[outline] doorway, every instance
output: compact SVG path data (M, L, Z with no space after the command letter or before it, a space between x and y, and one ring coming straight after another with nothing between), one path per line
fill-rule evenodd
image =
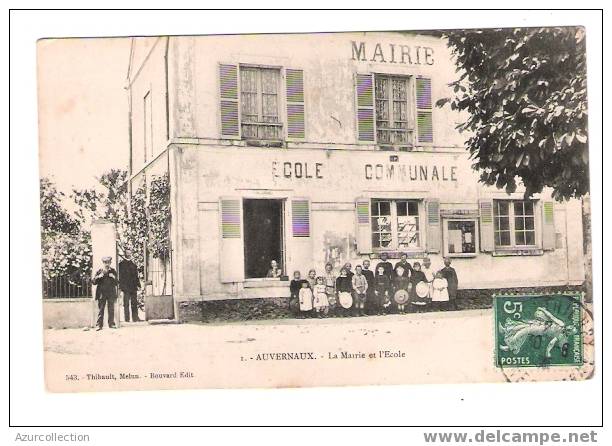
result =
M271 260L276 260L284 272L283 225L284 200L274 199L244 199L243 204L245 272L245 278L265 278L269 269Z

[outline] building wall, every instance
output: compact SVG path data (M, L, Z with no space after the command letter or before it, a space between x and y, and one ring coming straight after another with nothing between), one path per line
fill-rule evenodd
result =
M444 166L449 173L454 166L455 181L448 179L408 181L367 179L364 165L388 164L389 152L296 149L291 151L277 151L221 147L213 148L194 145L175 149L182 159L190 159L189 169L197 170L198 185L192 182L193 174L185 175L191 180L180 187L198 191L197 208L193 198L186 202L181 216L189 220L190 232L197 230L198 250L198 280L189 279L189 283L199 283L199 294L210 299L254 296L248 280L241 283L221 283L220 278L220 262L228 260L221 251L219 198L282 198L309 197L311 206L311 250L308 256L293 257L296 240L290 236L290 227L286 228L287 274L298 268L304 275L311 267L323 272L325 262L331 261L338 266L347 261L357 264L370 257L378 262L376 254L359 254L356 239L355 199L361 196L376 198L439 198L442 213L458 208L471 210L478 216L478 199L485 197L507 199L506 193L480 186L465 154L451 153L439 154L433 159L429 153L399 153L399 164L438 166L440 172ZM579 284L584 280L583 264L580 202L575 200L568 203L554 205L556 246L554 250L541 252L536 255L496 255L478 251L474 257L452 259L459 274L462 288L486 288ZM320 178L286 178L275 173L276 166L296 162L320 164ZM425 239L422 250L410 254L411 261L420 260L426 255L431 257L434 267L442 267L442 253L427 253ZM539 202L551 199L547 193L533 197ZM541 245L541 222L537 222L537 242ZM426 222L422 220L422 236L427 239ZM541 210L536 207L536 219L540 220ZM523 197L521 192L512 195L516 199ZM190 266L196 260L194 255L189 258ZM234 268L243 268L237 259ZM190 267L189 276L195 273Z
M423 249L410 255L413 261L429 254L435 267L442 265L442 252L428 252L426 204L437 199L442 213L460 210L479 217L479 199L522 199L521 189L510 197L502 191L481 186L463 147L465 137L454 129L465 117L447 108L432 107L434 144L416 144L409 153L381 151L377 145L357 141L357 108L355 96L355 74L378 73L423 76L432 79L432 103L452 94L447 85L457 77L446 43L437 37L400 33L347 33L343 34L175 37L169 38L167 79L163 68L165 47L161 39L152 47L139 77L132 83L132 96L139 99L149 87L156 94L166 81L169 89L168 144L157 149L169 148L168 161L172 196L173 292L177 301L188 300L287 296L287 282L221 281L222 270L243 268L239 239L234 246L233 256L228 256L221 233L220 199L276 198L285 200L286 273L299 268L304 275L311 266L322 272L325 261L359 263L366 257L377 258L375 253L363 253L359 247L355 208L356 198L408 198L421 200ZM305 139L284 141L282 148L252 148L245 140L221 137L219 64L271 66L304 70ZM479 250L474 257L453 259L462 288L489 288L577 284L584 280L580 202L575 200L565 204L554 203L554 250L538 250L537 255L505 255ZM291 237L290 201L300 197L309 201L311 234L307 241ZM551 201L549 190L536 198L537 245L542 248L542 202ZM428 179L412 179L411 168L428 168ZM280 118L286 125L284 87L279 90ZM133 128L133 155L138 158L138 129ZM156 141L163 141L161 123L155 120ZM401 50L409 51L411 61L401 60ZM143 118L133 111L133 124ZM162 106L156 96L155 108Z
M128 80L131 109L131 154L132 174L136 174L143 168L150 163L166 149L168 140L167 131L166 92L165 55L167 38L161 37L148 37L146 38L133 38L132 56ZM145 98L146 94L150 95L150 102L147 107L147 113L150 113L150 119L145 119ZM145 155L145 130L149 132L150 145L148 151Z
M447 84L456 78L449 51L443 41L437 37L396 33L322 33L309 35L208 36L204 38L184 37L172 37L170 45L170 57L174 68L170 70L171 84L173 135L177 137L212 139L220 138L219 97L219 63L263 65L304 70L305 111L307 137L299 145L320 144L356 145L356 125L354 79L355 73L379 72L389 74L424 76L432 78L432 94L435 99L448 96ZM434 122L445 123L436 127L436 147L460 147L464 141L453 128L460 116L446 107L433 109ZM412 63L401 63L400 44L411 47ZM431 48L430 66L422 55L418 65L415 55L417 48ZM372 57L378 43L386 63L378 55L373 62ZM396 62L391 64L390 45L394 45ZM365 53L354 52L353 41L359 49L364 43ZM367 61L361 60L364 53Z

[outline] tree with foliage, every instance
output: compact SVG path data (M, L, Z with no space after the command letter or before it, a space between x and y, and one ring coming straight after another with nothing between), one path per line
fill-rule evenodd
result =
M480 181L487 185L495 185L511 193L517 189L517 179L524 185L526 198L542 191L544 187L550 187L554 198L558 200L581 197L589 192L587 131L586 57L584 29L572 27L557 28L530 28L450 31L444 34L456 61L459 78L450 84L455 97L442 99L436 105L440 107L449 103L453 110L468 112L466 120L459 126L460 130L470 132L467 147L474 161L473 168L480 171Z
M103 219L117 223L123 218L127 210L128 201L127 192L127 178L128 174L126 170L118 169L112 169L97 177L98 184L95 187L86 189L73 189L72 196L75 203L78 207L77 216L83 222L90 222L97 219Z
M63 207L62 201L65 197L64 193L57 190L56 185L48 178L44 177L40 179L40 197L41 229L43 233L77 234L80 228L79 222Z
M167 283L167 271L168 261L170 257L170 189L169 176L166 174L152 179L150 186L149 202L147 208L148 231L149 235L147 242L148 253L154 258L159 259L163 268L163 282L161 290L161 294L165 294Z
M144 251L147 240L146 189L144 184L140 185L133 193L132 198L128 197L128 191L127 186L128 174L126 170L118 169L112 169L105 172L101 176L97 177L98 183L95 187L84 189L73 189L72 197L79 210L76 214L84 226L95 220L103 219L114 223L117 231L117 242L120 254L127 250L131 251L133 260L142 276L144 271Z
M41 178L40 185L41 233L42 271L44 281L64 278L66 282L78 288L82 286L83 279L90 276L92 265L91 240L89 231L83 230L78 219L65 209L64 204L65 194L57 189L56 185L48 178Z

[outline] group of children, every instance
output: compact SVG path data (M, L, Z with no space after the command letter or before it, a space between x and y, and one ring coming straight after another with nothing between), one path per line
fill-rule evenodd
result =
M325 273L319 276L314 268L309 271L307 277L303 279L299 270L295 271L290 286L291 298L294 303L299 305L298 317L323 317L329 315L365 315L367 309L370 314L384 314L392 312L421 311L431 305L447 309L451 307L456 309L456 299L458 280L455 269L451 267L451 258L444 257L444 268L436 271L432 268L430 258L424 258L422 266L419 262L409 263L405 253L394 266L389 262L387 253L382 253L374 271L370 270L370 260L366 259L352 271L352 265L348 261L340 270L339 275L335 275L332 263L325 264Z

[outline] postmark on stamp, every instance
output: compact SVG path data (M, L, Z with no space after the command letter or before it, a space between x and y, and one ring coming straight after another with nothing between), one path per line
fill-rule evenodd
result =
M582 315L582 297L580 293L553 293L533 295L527 294L493 295L495 328L495 365L500 368L515 367L577 366L583 364Z

